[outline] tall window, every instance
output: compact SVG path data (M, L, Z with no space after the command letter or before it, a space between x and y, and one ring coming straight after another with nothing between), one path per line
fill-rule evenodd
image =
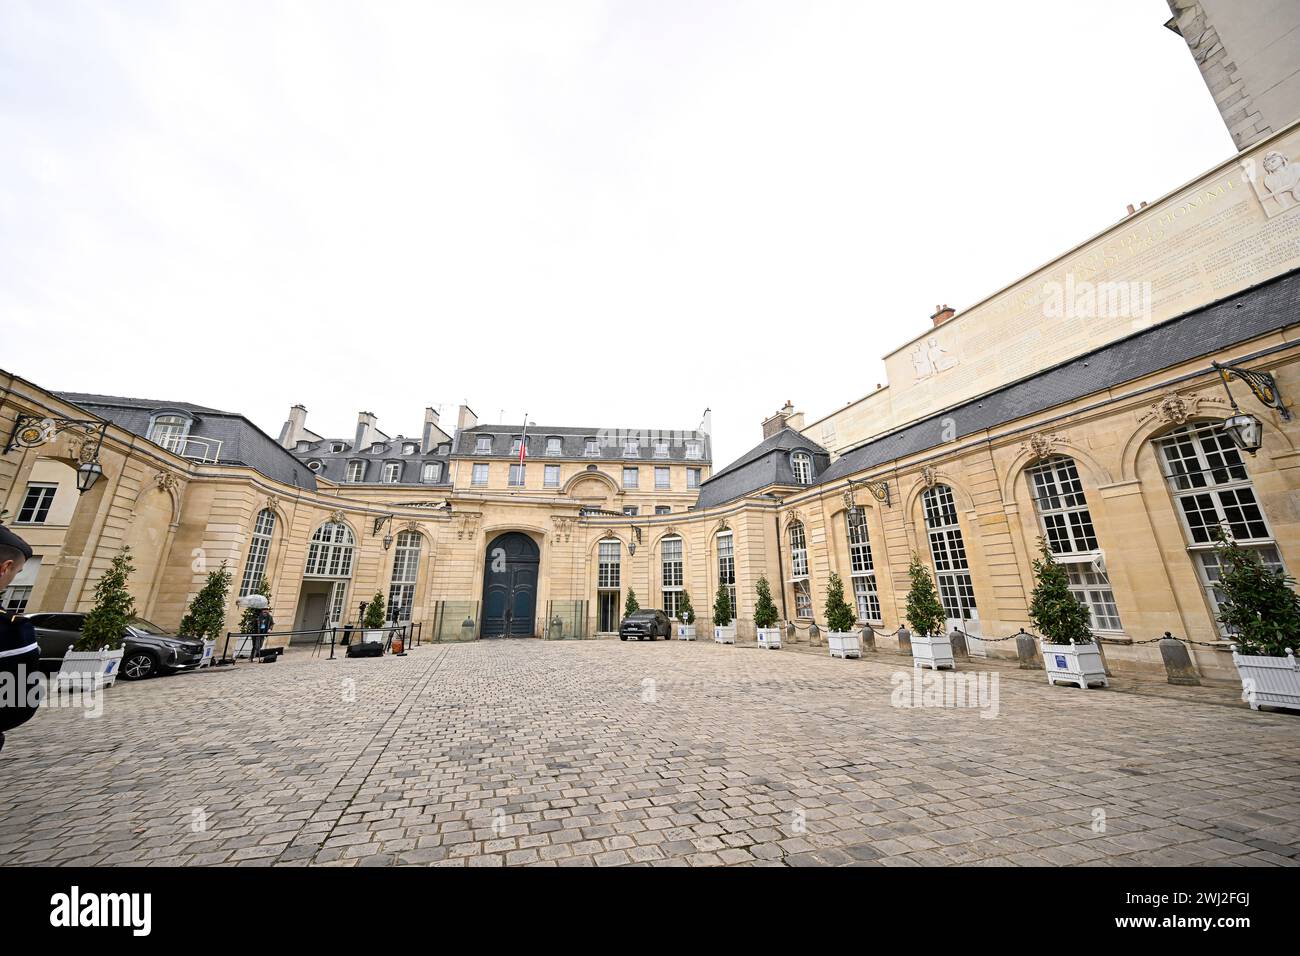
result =
M544 486L548 488L558 488L560 484L560 465L546 464L544 470Z
M795 521L789 526L788 533L791 551L791 576L794 589L796 616L800 618L813 618L808 566L808 558L805 531L801 522Z
M792 454L790 459L795 482L801 485L809 485L812 480L812 460L810 455L805 452L797 451Z
M340 522L327 522L316 531L311 540L305 570L305 576L330 577L349 577L352 569L354 542L354 536L348 526Z
M17 523L44 523L47 519L57 488L57 484L32 483L27 486L25 497L17 515Z
M243 597L254 593L265 575L271 542L275 524L275 512L268 508L259 512L255 520L244 574L242 579L239 596Z
M718 560L718 579L720 587L726 588L732 609L733 618L738 615L737 602L733 533L728 531L717 534Z
M399 483L401 474L401 464L396 462L385 463L383 481L386 483Z
M1265 565L1275 569L1283 569L1281 557L1255 493L1244 461L1232 440L1215 424L1204 423L1181 427L1158 442L1168 483L1181 518L1191 554L1208 601L1217 620L1221 596L1216 586L1222 574L1214 549L1213 529L1222 528L1238 544L1258 552Z
M702 469L698 468L687 468L687 489L696 489L700 488Z
M351 483L358 483L363 481L365 469L365 462L361 461L353 461L348 463L347 474L347 481Z
M475 486L484 486L488 485L489 468L488 464L484 463L474 463L472 470L471 484Z
M422 539L418 532L407 530L396 535L394 561L388 601L389 619L396 623L403 623L411 619L421 551Z
M618 540L604 540L599 543L598 587L602 589L616 589L620 587L620 568L621 546Z
M422 468L422 481L425 483L435 483L440 479L441 469L441 462L425 463Z
M683 540L677 536L663 539L661 566L662 573L663 609L670 618L676 618L678 605L684 582L683 559Z
M152 441L167 450L179 454L183 448L190 423L185 417L177 415L162 415L153 419L148 437Z
M667 467L657 466L655 469L655 489L670 489L670 469Z
M509 465L508 485L512 487L523 487L525 482L525 466L517 463Z
M639 480L639 469L635 467L625 467L623 470L623 487L629 489L634 489L638 488Z
M1090 611L1091 625L1098 630L1119 631L1122 627L1111 585L1100 561L1101 555L1092 520L1075 462L1069 457L1056 457L1028 470L1035 508L1044 537L1057 561L1066 568L1071 592Z
M850 557L850 571L857 612L858 621L882 622L881 610L874 571L873 557L865 517L861 512L856 522L849 520L846 512L847 535Z
M948 619L954 623L965 619L978 620L974 591L952 489L948 485L939 484L926 491L922 497L932 559L934 563L939 593Z

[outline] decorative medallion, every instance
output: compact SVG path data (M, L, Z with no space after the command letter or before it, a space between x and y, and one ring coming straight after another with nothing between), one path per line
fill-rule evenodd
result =
M329 517L329 521L333 523L340 524L344 523L344 513L340 510L334 510Z
M938 482L939 478L937 470L933 467L928 465L923 467L921 475L922 483L927 490L934 488Z
M274 495L268 495L264 503L263 510L269 510L273 512L278 511L279 499Z
M174 474L160 471L155 476L155 481L159 490L166 492L173 492L176 488L178 483Z
M1054 433L1044 432L1039 432L1034 434L1025 442L1021 446L1021 450L1029 452L1032 458L1041 460L1048 458L1055 454L1058 445L1061 441L1060 436Z

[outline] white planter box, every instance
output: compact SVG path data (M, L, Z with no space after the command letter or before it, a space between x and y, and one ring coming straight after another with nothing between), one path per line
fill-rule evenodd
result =
M831 631L826 634L830 656L845 659L850 657L861 658L861 647L860 636L853 632L835 632Z
M768 649L781 649L781 630L778 628L760 628L756 630L758 647Z
M1300 710L1300 665L1291 649L1287 649L1285 657L1269 656L1241 655L1234 646L1232 657L1243 685L1243 699L1248 701L1251 709L1256 710L1262 705Z
M736 626L733 624L729 626L714 626L714 637L715 643L726 644L736 644Z
M207 667L212 666L216 639L205 639L202 641L203 647L203 655L199 667Z
M677 627L677 635L679 640L686 641L694 641L696 638L696 626L693 624L679 624Z
M66 652L56 679L56 686L58 690L69 689L87 690L112 687L116 680L121 660L124 655L124 646L114 650L102 649L98 651L81 652L70 649Z
M1100 651L1095 643L1061 645L1048 643L1043 639L1041 647L1046 674L1049 684L1063 683L1074 684L1086 690L1091 684L1099 684L1103 687L1109 687Z
M936 670L945 667L955 669L955 662L952 652L950 639L946 634L934 635L912 634L911 645L914 667L926 666Z

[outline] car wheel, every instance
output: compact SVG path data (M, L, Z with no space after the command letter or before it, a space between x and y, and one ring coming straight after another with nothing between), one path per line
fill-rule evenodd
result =
M627 636L625 635L620 635L620 640L623 641L627 641Z
M125 656L120 666L120 673L123 678L129 680L140 680L155 676L159 669L157 660L151 653L139 651Z

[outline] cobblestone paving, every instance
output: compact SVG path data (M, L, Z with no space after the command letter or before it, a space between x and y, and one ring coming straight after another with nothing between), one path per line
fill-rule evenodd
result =
M11 735L0 757L0 864L445 865L1124 865L1300 865L1300 718L1197 702L1002 680L996 719L974 709L893 707L894 674L912 676L904 661L883 655L862 662L700 643L498 641L418 648L403 658L326 662L299 650L278 663L117 685L98 720L71 709L48 709Z

